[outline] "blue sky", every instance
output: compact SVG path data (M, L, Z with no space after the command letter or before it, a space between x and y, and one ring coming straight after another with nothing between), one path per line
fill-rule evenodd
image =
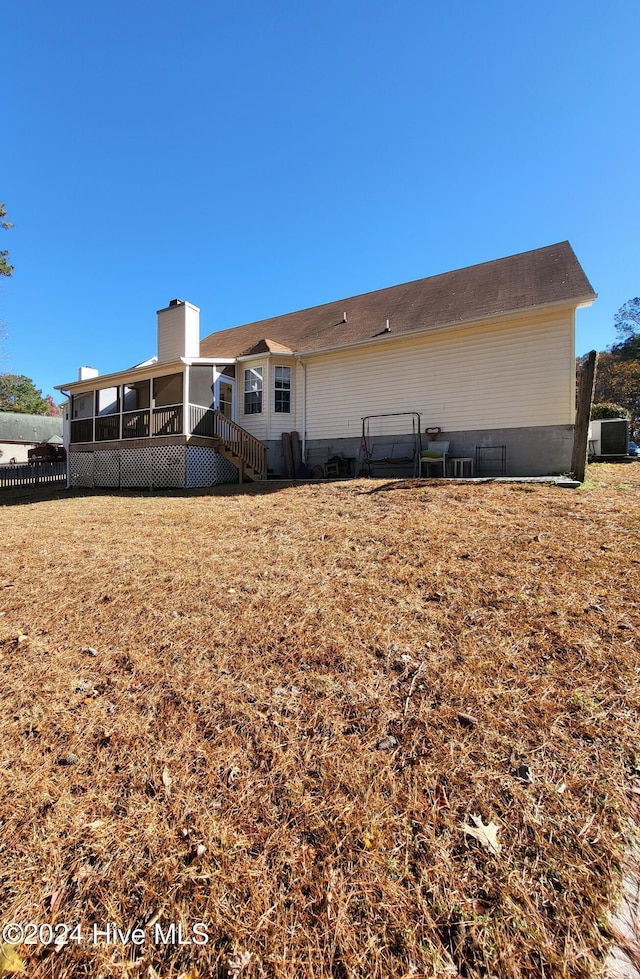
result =
M0 192L15 228L0 234L0 248L9 248L15 276L0 281L0 318L7 333L0 370L29 375L44 392L75 378L78 365L89 364L104 373L132 365L155 353L155 311L177 296L201 306L201 334L569 239L600 299L578 315L577 354L614 342L613 313L640 292L640 82L635 55L640 24L639 0L537 0L536 4L507 0L398 0L306 0L233 0L110 0L21 1L3 10L3 143Z

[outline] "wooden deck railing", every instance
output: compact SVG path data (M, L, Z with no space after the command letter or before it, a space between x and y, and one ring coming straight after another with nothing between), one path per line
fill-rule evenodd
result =
M94 421L92 417L87 419L79 419L71 421L71 443L90 442L94 442Z
M95 422L95 441L100 441L115 440L119 439L120 429L120 414L110 414L96 417Z
M189 430L190 434L204 437L212 438L216 437L215 431L214 410L200 406L189 404Z
M153 435L179 435L183 434L183 404L171 406L153 408Z
M150 409L146 409L123 412L122 420L122 435L123 439L134 438L144 438L149 436L150 432Z
M263 478L267 476L266 446L260 441L218 410L190 404L188 408L188 428L186 434L183 429L184 405L178 405L124 412L122 416L122 439L146 438L150 436L192 435L219 440L239 461L251 469L257 475ZM95 441L119 440L120 415L106 415L95 418ZM93 419L71 421L71 442L94 442Z
M219 439L227 449L233 452L235 456L262 478L266 478L267 473L266 452L266 446L236 423L229 419L219 410L202 408L194 405L190 405L190 430L192 434L205 436Z

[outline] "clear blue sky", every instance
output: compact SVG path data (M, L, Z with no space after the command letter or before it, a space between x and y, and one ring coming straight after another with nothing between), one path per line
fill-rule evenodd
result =
M614 342L613 313L640 292L640 77L637 66L640 7L638 0L538 0L534 3L466 0L322 0L232 0L93 0L22 0L3 9L3 103L0 195L16 228L0 234L0 248L10 248L15 277L0 281L0 318L8 335L0 370L30 375L45 394L75 377L81 363L109 373L155 354L155 311L177 296L201 306L201 334L569 239L600 299L578 315L577 354Z

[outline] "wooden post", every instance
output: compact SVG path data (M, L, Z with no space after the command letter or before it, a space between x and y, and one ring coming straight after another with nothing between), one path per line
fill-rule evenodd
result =
M295 431L291 433L291 444L293 463L293 475L294 477L298 476L302 465L302 455L300 437L298 432Z
M588 447L588 433L591 409L594 395L598 353L593 349L589 354L587 361L580 373L576 414L571 468L576 480L583 482L585 478Z
M295 474L291 439L291 434L287 432L283 432L281 437L285 475L287 479L293 478Z

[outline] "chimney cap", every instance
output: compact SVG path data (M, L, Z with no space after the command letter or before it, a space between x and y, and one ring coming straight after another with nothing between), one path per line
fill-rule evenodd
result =
M184 300L177 298L170 300L169 305L169 307L172 307L184 304Z

